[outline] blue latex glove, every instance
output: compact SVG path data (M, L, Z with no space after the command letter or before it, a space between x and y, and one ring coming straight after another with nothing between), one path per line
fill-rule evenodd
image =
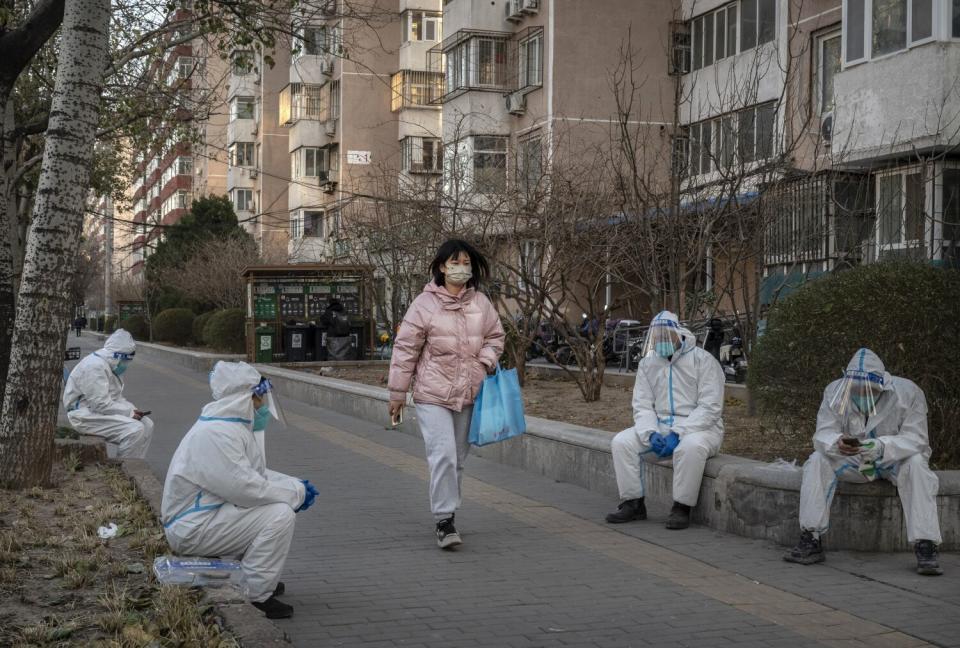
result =
M665 438L664 453L659 455L664 458L672 455L679 444L680 439L677 433L672 430Z
M308 480L301 480L305 487L305 494L304 501L299 508L297 508L295 512L299 512L307 510L314 503L315 499L319 492Z
M653 451L658 457L662 457L666 446L666 438L657 432L652 432L649 438L649 443Z

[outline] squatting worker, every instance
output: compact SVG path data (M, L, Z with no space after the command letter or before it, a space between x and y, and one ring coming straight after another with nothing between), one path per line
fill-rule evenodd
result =
M134 358L136 345L132 336L123 329L118 329L107 340L103 348L92 353L78 363L68 376L62 400L70 424L78 433L102 437L106 442L118 445L118 458L144 458L150 444L154 425L150 418L122 396L124 385L122 377Z
M221 362L217 363L209 378L214 401L204 407L198 420L184 437L171 460L164 487L161 513L166 537L172 549L182 555L209 557L241 557L244 593L254 605L272 619L291 617L294 608L279 600L285 589L279 579L293 539L295 513L309 509L318 493L310 482L268 470L256 432L265 430L270 418L283 419L272 385L247 363Z
M783 556L786 561L804 564L816 563L825 560L820 537L828 530L831 504L839 480L860 483L882 478L897 486L905 517L908 541L914 544L918 573L922 575L939 575L938 549L941 539L936 500L939 487L938 478L927 465L931 454L927 425L927 407L924 392L913 381L889 374L878 356L864 347L855 353L841 379L832 382L825 389L819 412L813 443L815 448L803 468L799 516L801 536L798 544Z
M667 529L683 529L689 526L691 508L697 504L705 464L708 458L717 454L723 439L722 411L724 399L724 373L716 359L708 352L696 346L695 336L680 325L675 314L664 310L651 321L642 357L638 367L633 396L634 426L617 434L612 440L611 449L621 503L617 511L605 517L608 523L621 523L646 519L644 472L644 462L673 458L673 506L666 524Z
M450 549L462 543L454 524L455 514L460 505L463 468L469 449L468 436L474 402L486 374L495 372L504 344L504 332L496 309L487 297L477 290L489 273L487 260L466 241L450 239L440 247L430 266L433 278L411 305L404 318L394 344L389 375L390 413L395 422L401 417L408 391L412 386L417 418L424 441L430 473L430 505L436 524L437 544L442 549Z

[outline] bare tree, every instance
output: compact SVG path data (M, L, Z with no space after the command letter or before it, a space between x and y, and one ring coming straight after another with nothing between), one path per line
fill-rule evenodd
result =
M225 239L212 239L203 241L183 264L163 271L162 283L203 304L213 305L220 309L241 308L245 305L245 285L241 275L244 269L260 262L255 243L248 238L232 237Z

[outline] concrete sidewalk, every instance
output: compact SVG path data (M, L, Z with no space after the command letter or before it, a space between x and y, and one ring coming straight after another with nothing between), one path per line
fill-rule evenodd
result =
M269 467L311 480L322 492L317 505L298 517L296 536L284 578L289 593L283 598L297 607L294 618L281 624L298 646L489 646L493 647L612 646L960 646L960 556L942 556L947 575L936 579L916 576L912 554L829 553L827 564L804 567L780 561L781 547L697 528L669 533L660 520L610 527L601 520L616 503L589 491L473 457L467 467L464 505L456 521L466 544L455 554L437 550L427 500L426 473L421 440L287 399L289 429L268 431L267 452ZM157 431L147 460L160 479L177 444L210 397L206 376L166 362L138 358L126 375L126 396L142 409L152 409ZM84 353L96 349L98 342L85 335Z

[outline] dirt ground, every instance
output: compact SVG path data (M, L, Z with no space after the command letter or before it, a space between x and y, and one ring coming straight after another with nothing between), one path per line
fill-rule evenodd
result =
M604 386L599 402L586 403L575 383L562 379L550 379L529 377L523 389L525 410L528 415L571 423L618 433L632 424L631 388ZM745 402L729 397L725 402L724 413L725 436L721 452L766 461L782 459L802 464L813 449L809 438L801 439L764 426L758 418L749 416ZM386 387L387 367L349 367L324 370L323 374L329 377Z
M0 491L0 646L75 646L132 647L201 646L223 648L240 646L234 638L220 628L211 607L201 603L198 592L178 587L157 585L152 574L152 558L167 551L163 533L147 505L138 496L129 480L116 466L83 466L70 458L55 470L56 487L21 491ZM114 521L120 528L115 539L100 540L97 528Z

